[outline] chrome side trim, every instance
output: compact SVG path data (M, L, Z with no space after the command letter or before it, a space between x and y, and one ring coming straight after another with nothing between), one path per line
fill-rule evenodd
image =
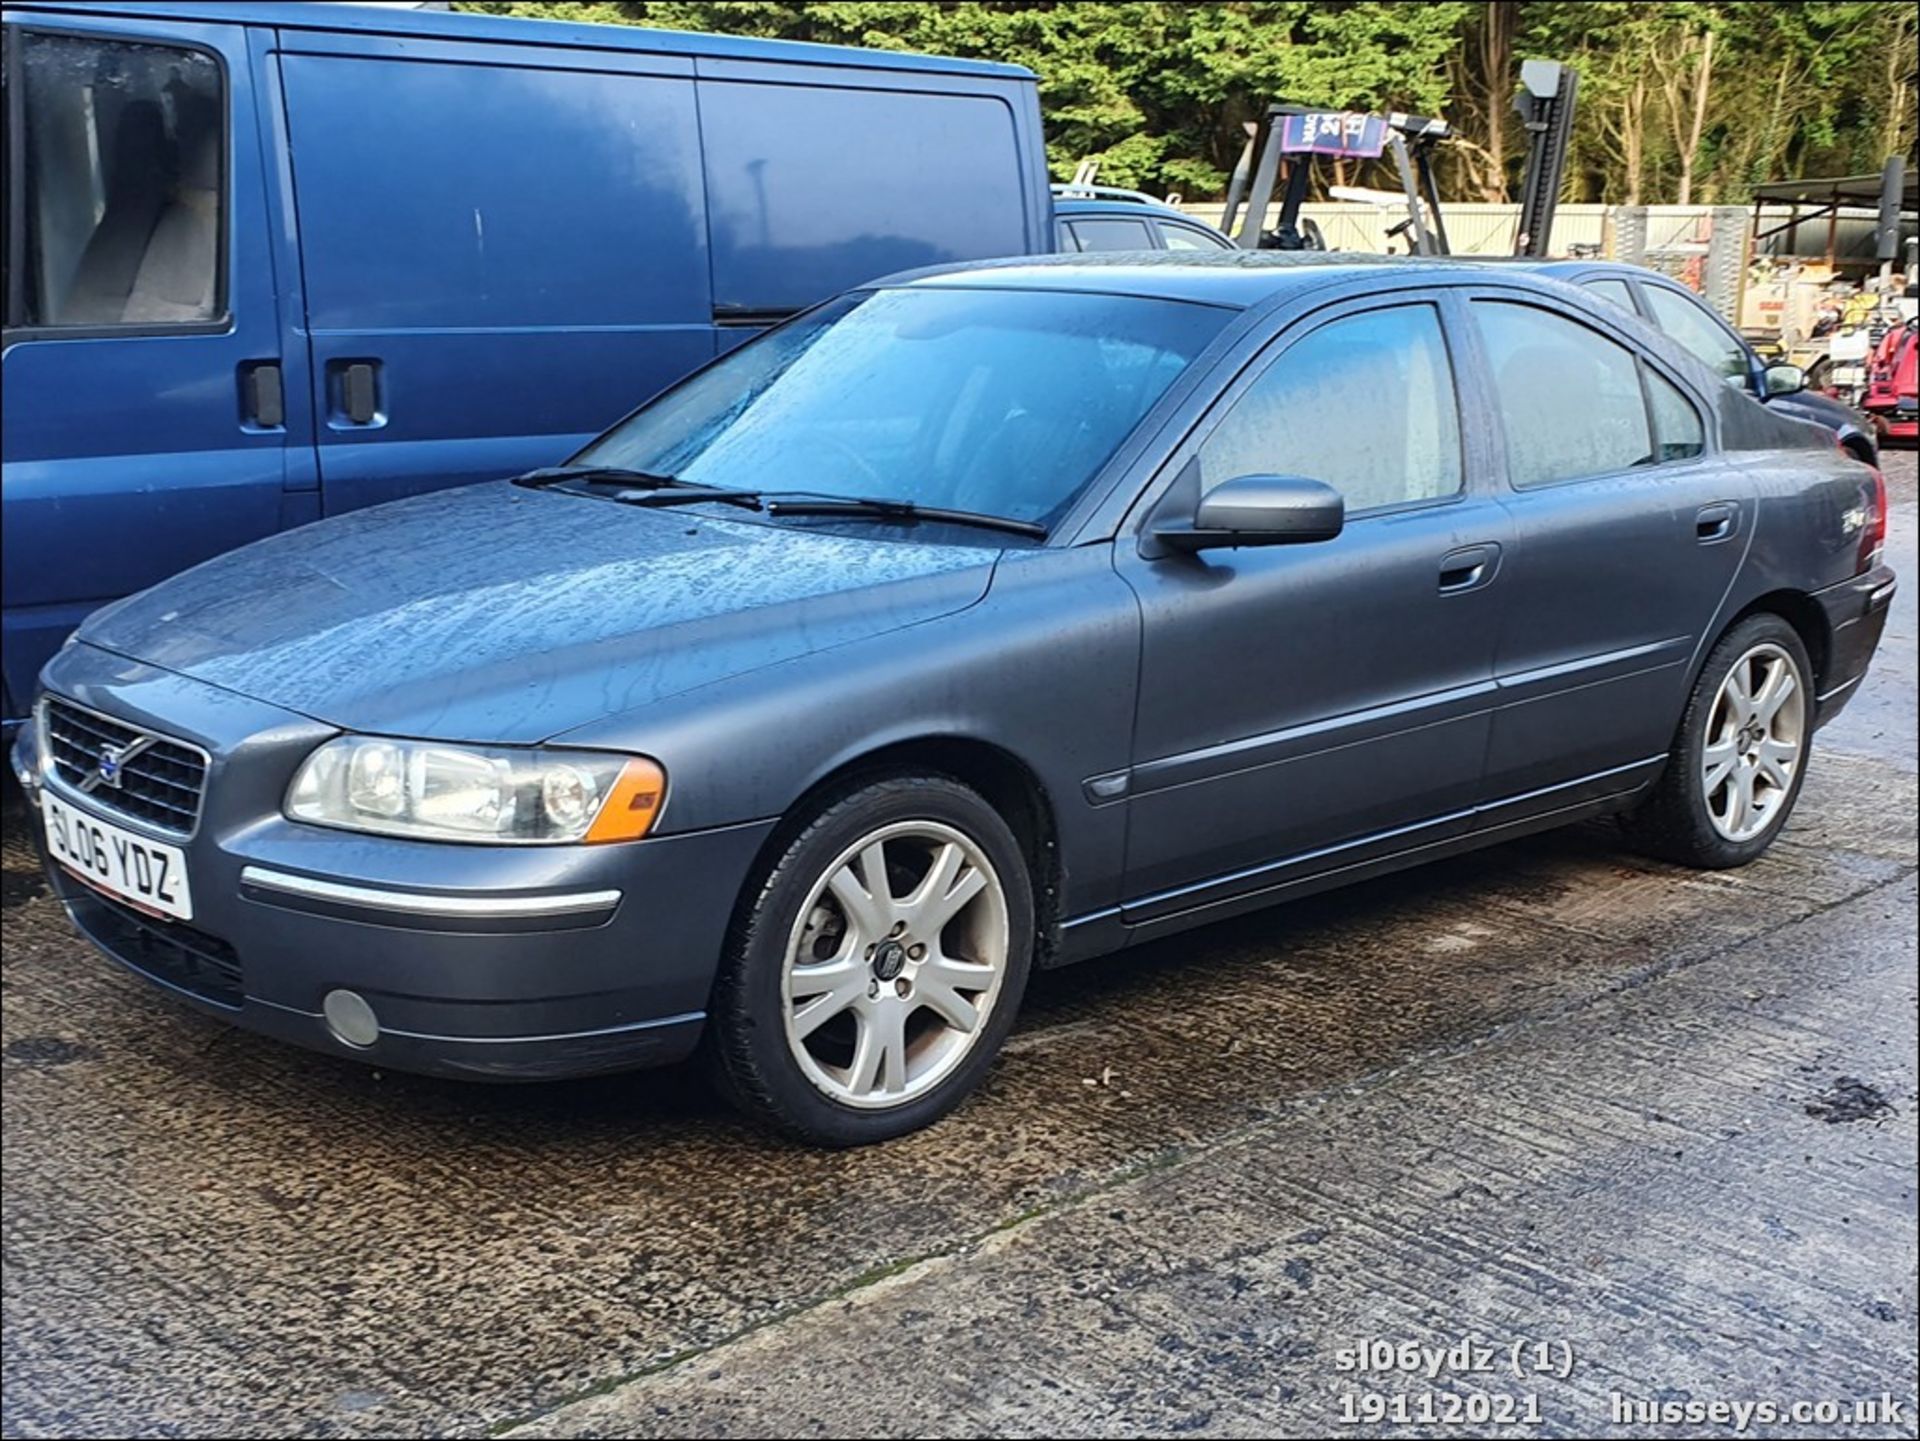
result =
M622 892L617 889L524 896L462 896L393 890L336 882L249 865L241 869L241 884L334 903L433 917L502 919L547 917L608 910L619 902Z

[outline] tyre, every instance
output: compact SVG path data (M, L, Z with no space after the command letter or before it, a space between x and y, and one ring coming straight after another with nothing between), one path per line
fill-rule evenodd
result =
M1700 868L1716 869L1745 865L1763 853L1784 825L1798 797L1810 754L1814 708L1812 669L1803 644L1793 627L1777 615L1762 612L1740 621L1714 646L1697 680L1662 775L1647 800L1626 820L1630 836L1649 854Z
M883 1141L926 1126L952 1109L979 1084L1012 1025L1031 968L1035 907L1027 862L1009 826L981 796L953 779L923 774L871 780L822 803L743 898L716 983L709 1028L710 1056L723 1090L749 1115L796 1139L837 1148Z

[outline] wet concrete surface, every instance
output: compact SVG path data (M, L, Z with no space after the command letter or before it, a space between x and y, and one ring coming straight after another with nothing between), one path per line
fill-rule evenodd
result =
M800 1433L1342 1430L1333 1351L1367 1338L1541 1337L1573 1346L1574 1377L1538 1387L1546 1429L1575 1435L1602 1424L1609 1389L1638 1397L1905 1396L1911 1436L1915 1333L1915 627L1911 578L1866 694L1827 732L1788 835L1755 867L1705 876L1636 859L1601 825L1505 847L1220 926L1037 982L1006 1059L977 1098L935 1131L855 1154L809 1153L748 1132L682 1071L524 1089L476 1088L385 1074L280 1047L172 1008L74 942L36 877L19 815L6 822L0 1048L4 1066L4 1429L7 1434ZM1896 564L1914 577L1912 455L1893 458ZM1835 1121L1808 1108L1863 1104L1842 1078L1874 1090L1889 1109Z

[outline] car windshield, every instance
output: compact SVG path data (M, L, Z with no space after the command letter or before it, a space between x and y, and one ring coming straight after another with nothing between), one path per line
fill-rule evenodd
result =
M909 288L853 293L756 340L629 417L574 458L573 465L626 468L704 486L908 502L1049 524L1059 518L1155 401L1234 314L1217 307L1134 297L1006 290Z

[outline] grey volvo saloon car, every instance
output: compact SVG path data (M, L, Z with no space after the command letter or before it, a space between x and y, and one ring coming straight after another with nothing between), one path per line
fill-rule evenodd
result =
M976 1086L1012 1024L1031 968L1064 964L1303 893L1610 811L1651 851L1699 867L1747 863L1780 832L1803 782L1816 729L1849 700L1880 636L1895 581L1880 559L1886 504L1879 477L1815 428L1769 413L1667 338L1580 289L1505 267L1344 263L1240 253L1062 258L916 272L842 296L734 351L633 413L564 467L334 518L230 554L96 614L50 665L14 764L37 804L53 883L79 929L107 954L202 1009L285 1039L380 1065L483 1078L537 1078L669 1061L703 1047L724 1087L759 1118L826 1145L879 1140L931 1122Z

